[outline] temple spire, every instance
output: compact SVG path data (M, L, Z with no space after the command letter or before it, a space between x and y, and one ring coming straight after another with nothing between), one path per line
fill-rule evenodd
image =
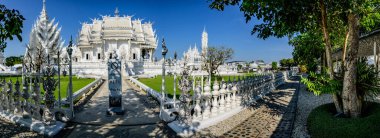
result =
M41 10L46 11L46 0L43 0L43 9Z
M116 6L115 13L115 17L119 17L119 11L117 7Z

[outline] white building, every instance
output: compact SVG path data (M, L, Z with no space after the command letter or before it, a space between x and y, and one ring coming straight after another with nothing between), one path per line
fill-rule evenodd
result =
M139 65L146 63L153 63L153 57L155 50L157 47L157 38L151 22L144 22L140 19L132 19L132 16L119 16L119 12L116 8L114 16L102 16L102 19L93 19L91 23L83 23L79 35L77 45L73 53L74 64L73 65L74 72L88 74L104 74L104 70L106 67L106 61L114 56L112 54L115 50L119 57L126 66L123 66L129 71L127 75L133 75L138 72L143 73L144 71L139 69Z
M153 30L151 22L143 22L139 19L132 19L132 16L119 16L119 12L116 8L114 16L102 16L102 19L93 19L91 23L83 23L81 30L79 34L79 40L77 45L79 52L75 55L78 61L76 62L97 62L106 61L110 58L112 58L113 51L117 51L117 53L123 60L130 61L143 61L152 62L154 52L157 46L157 41L155 33Z

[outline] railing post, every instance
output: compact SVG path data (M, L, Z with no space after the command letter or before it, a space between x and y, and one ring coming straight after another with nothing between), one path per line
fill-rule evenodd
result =
M8 80L10 81L6 84L8 84L7 95L7 99L8 105L7 109L8 113L13 113L14 111L14 106L13 95L12 91L13 93L13 85L11 80Z
M219 107L218 103L219 89L219 85L217 81L217 79L215 79L213 87L212 97L213 95L212 110L211 108L212 112L212 116L217 116L218 114L218 107Z
M224 80L223 79L221 83L220 96L220 103L219 112L222 113L225 111L225 107L226 103L224 102L226 102L225 98L226 90L226 84Z
M202 110L200 105L201 97L201 89L200 82L198 82L196 86L196 89L194 91L194 96L193 96L195 100L194 113L194 115L195 119L200 120L202 119L201 109ZM195 84L195 81L194 82Z
M0 106L1 110L3 110L4 112L5 108L5 103L6 105L5 101L6 93L5 95L6 91L6 84L5 79L1 81L0 84L1 91L0 96Z
M42 118L40 111L41 110L40 107L40 88L38 80L39 82L39 75L37 74L34 81L33 86L33 92L32 96L34 101L34 105L35 105L33 112L33 116L38 120L41 120Z
M235 107L236 107L237 103L236 102L236 98L237 86L235 85L237 85L235 77L234 76L232 87L232 106Z
M18 79L17 80L15 84L14 99L15 110L14 113L17 114L22 113L21 110L21 103L20 94L21 96L20 87L20 83Z
M228 81L227 88L226 93L227 91L226 100L226 110L232 109L231 108L231 89L232 87L230 79Z
M210 116L210 101L211 95L210 90L211 92L210 84L208 83L206 83L206 85L204 89L205 92L203 93L204 103L203 119L209 118Z
M30 109L29 100L28 102L30 95L28 92L29 88L26 78L24 81L23 88L23 93L22 95L23 99L22 108L23 114L23 118L28 118L30 117L29 115Z

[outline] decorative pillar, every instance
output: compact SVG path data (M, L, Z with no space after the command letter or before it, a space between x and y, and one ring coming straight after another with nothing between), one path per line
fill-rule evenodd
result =
M162 113L163 108L164 110L165 96L166 95L165 88L165 57L168 51L167 47L166 46L164 38L163 37L162 44L162 54L163 58L162 62L163 60L162 65L162 79L161 92L160 107L160 117Z
M227 87L225 82L226 81L222 80L220 92L220 103L219 112L222 113L225 111L225 106L226 102L225 104L226 100L225 102L226 87Z
M30 106L28 101L30 96L28 92L29 89L27 88L29 87L27 81L25 80L23 84L23 95L22 93L23 101L22 105L23 109L22 107L23 114L23 118L27 118L31 117L28 115L30 115L29 113L30 109L29 108Z
M200 120L202 119L201 110L202 110L200 105L201 95L201 89L200 82L198 82L195 90L194 91L194 96L193 96L194 98L192 99L195 99L194 114L195 119Z
M2 81L0 83L1 92L0 90L0 109L3 110L4 110L4 108L5 102L4 104L5 98L4 100L5 94L5 83L6 82Z
M217 79L215 79L213 87L212 97L213 95L212 107L211 112L212 110L212 116L217 116L218 114L218 110L219 106L218 103L219 89L219 85L217 81Z
M231 87L232 87L230 79L229 80L227 84L226 95L226 104L225 108L227 108L224 110L228 110L231 109Z
M72 36L71 36L68 48L67 47L67 52L69 56L69 83L68 94L69 92L68 96L70 97L66 98L69 100L70 105L71 117L69 118L73 118L75 117L74 112L74 106L73 101L74 101L73 97L72 80L72 51L73 53L72 44Z
M12 96L13 98L13 92L12 94L13 90L13 85L11 80L9 80L8 84L7 82L8 86L7 94L8 106L7 110L9 113L13 113L14 111L14 102Z
M46 70L43 72L46 77L46 79L43 79L43 88L45 92L44 102L46 107L44 110L44 116L43 120L46 124L50 125L55 123L55 118L53 114L54 105L55 101L53 90L55 89L57 82L53 77L54 77L55 71L53 67L51 66L50 61L49 54L48 56L48 63L46 67Z
M15 84L14 98L13 96L14 99L15 111L14 113L17 114L22 113L21 110L21 102L20 95L21 97L20 87L20 83L18 79L17 80Z
M118 59L118 56L115 49L115 51L113 53L113 59L110 59L108 62L108 80L109 100L109 107L107 111L106 110L107 115L115 115L113 114L120 115L124 115L125 112L122 105L122 93L121 95L122 89L122 82L121 65L121 61L122 60Z
M39 80L39 75L37 74L34 81L33 86L33 92L32 97L34 101L34 104L33 115L37 120L41 120L42 119L40 111L40 87L38 82Z
M236 100L237 85L235 77L233 81L232 92L232 106L235 107L236 107L236 103L237 105Z
M210 116L210 109L211 109L210 105L211 93L210 94L211 88L209 83L206 83L206 87L205 85L203 96L204 102L203 120L204 119L209 118Z

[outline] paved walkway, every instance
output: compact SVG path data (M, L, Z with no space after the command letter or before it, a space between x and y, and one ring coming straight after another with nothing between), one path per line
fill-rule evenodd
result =
M295 115L296 107L297 96L293 96L298 93L298 89L299 85L298 81L291 81L281 86L274 92L267 95L264 99L259 101L258 104L253 107L256 111L253 115L231 130L225 133L220 137L247 137L251 138L258 137L291 137Z
M122 116L110 116L106 115L106 111L108 108L108 82L106 81L99 90L83 108L80 112L76 113L75 118L72 122L70 122L63 132L58 135L61 137L76 137L87 138L110 137L161 137L173 134L160 120L158 116L159 114L159 107L154 99L149 99L145 94L137 89L132 87L125 79L123 82L123 89L122 93L123 97L123 106L126 111L126 114Z

